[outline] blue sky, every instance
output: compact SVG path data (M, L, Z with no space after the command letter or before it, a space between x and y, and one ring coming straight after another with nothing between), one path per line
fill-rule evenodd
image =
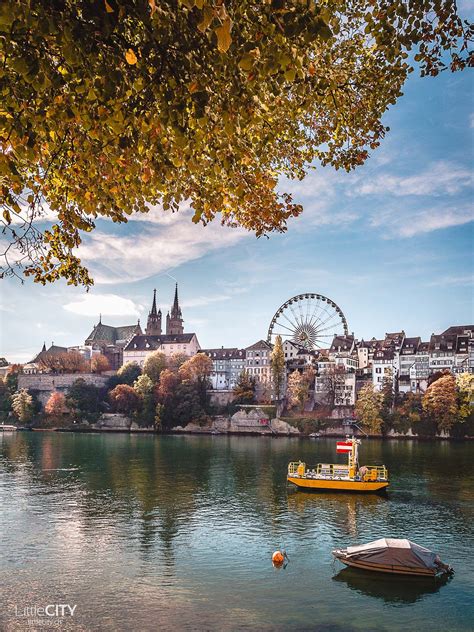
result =
M202 346L246 346L265 336L275 310L288 298L302 292L316 292L331 297L345 313L350 330L359 338L381 337L386 332L404 329L407 335L420 335L425 339L451 325L474 321L472 285L473 269L473 173L474 85L469 71L421 79L412 74L398 103L384 117L391 129L383 143L363 167L350 174L319 168L302 182L288 183L295 199L304 205L304 214L290 223L287 233L260 240L243 231L212 225L201 227L191 224L189 213L166 215L155 212L120 227L101 220L82 248L82 257L95 275L96 284L89 292L60 283L45 287L6 279L2 284L0 355L12 361L28 361L45 344L75 345L83 342L102 311L102 321L109 324L145 323L155 287L162 310L166 312L173 299L174 279L178 279L186 331L195 331Z

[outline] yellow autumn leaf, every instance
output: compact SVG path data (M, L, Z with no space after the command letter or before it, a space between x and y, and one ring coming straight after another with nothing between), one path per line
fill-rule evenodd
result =
M111 6L107 1L108 0L104 0L105 8L107 13L113 13L114 11L114 10Z
M138 60L136 54L130 47L125 54L125 58L128 64L132 65L136 64Z
M230 33L232 26L232 21L228 16L223 22L222 26L215 29L215 31L217 38L217 42L218 50L223 53L227 52L231 44L231 37Z

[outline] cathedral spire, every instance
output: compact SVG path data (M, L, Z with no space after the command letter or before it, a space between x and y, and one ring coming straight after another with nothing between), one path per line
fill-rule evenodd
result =
M153 299L151 311L149 313L147 322L146 333L148 335L161 335L161 310L157 311L156 298L156 289L154 289Z
M178 290L178 284L176 283L175 289L174 300L170 312L167 317L166 321L167 334L175 335L184 333L182 314L181 309L179 305Z
M179 306L178 291L178 285L176 282L174 299L173 306L171 312L173 316L177 316L180 310Z
M46 352L46 346L45 342L44 342L42 350L42 352Z
M157 315L156 296L156 289L154 289L154 293L152 307L150 314L151 315Z

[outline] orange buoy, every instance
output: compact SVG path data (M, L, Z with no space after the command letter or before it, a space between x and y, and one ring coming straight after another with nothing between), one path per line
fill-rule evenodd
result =
M283 553L278 550L274 552L272 556L272 563L279 566L279 565L283 564L284 560L284 556Z

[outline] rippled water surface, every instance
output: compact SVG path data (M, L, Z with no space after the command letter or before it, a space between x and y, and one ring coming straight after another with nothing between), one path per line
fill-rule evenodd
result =
M326 632L392 630L442 631L474 630L474 445L447 442L435 443L364 441L360 459L370 464L385 463L390 469L392 484L388 497L347 495L292 493L287 490L285 476L288 461L300 458L310 463L344 460L342 455L335 456L335 440L307 441L261 437L151 436L44 433L0 434L0 529L2 554L0 564L0 630L45 629L21 616L24 607L51 604L77 604L73 618L62 618L62 630L318 630ZM383 537L406 537L435 550L457 570L453 579L446 583L371 575L332 563L331 549ZM273 569L270 554L280 546L287 549L291 560L286 569Z

